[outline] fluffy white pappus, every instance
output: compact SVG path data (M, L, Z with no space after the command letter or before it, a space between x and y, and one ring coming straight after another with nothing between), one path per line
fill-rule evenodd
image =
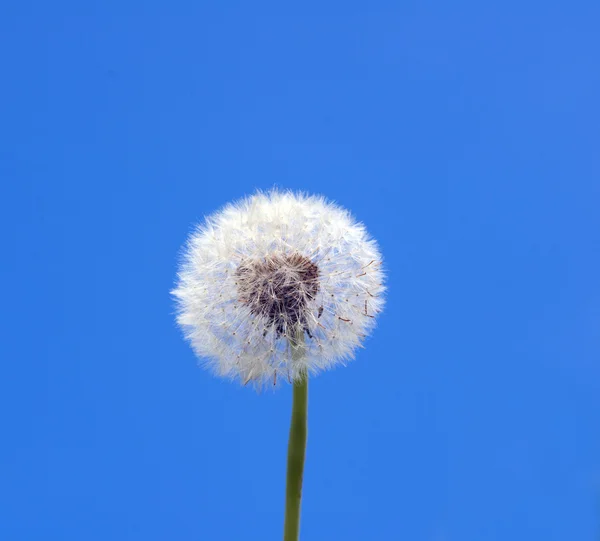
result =
M383 307L385 290L381 256L377 244L368 234L362 224L355 221L347 211L321 197L289 192L272 191L258 194L228 205L205 220L190 237L184 251L174 295L177 301L178 321L195 352L218 375L261 384L266 382L293 381L308 373L316 373L352 358L374 326L376 317ZM300 348L301 355L292 355L293 347Z

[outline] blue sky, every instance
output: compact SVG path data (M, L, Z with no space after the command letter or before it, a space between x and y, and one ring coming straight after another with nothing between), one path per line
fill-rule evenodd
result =
M377 329L354 363L313 379L310 391L310 420L302 524L302 540L550 541L599 539L600 531L600 161L598 2L395 2L315 4L178 2L9 2L0 6L0 231L3 284L0 396L3 442L0 448L0 538L10 540L267 540L281 537L290 387L261 394L215 378L200 369L174 323L171 290L179 249L194 224L229 200L272 185L321 193L351 209L380 242L389 275L388 304Z

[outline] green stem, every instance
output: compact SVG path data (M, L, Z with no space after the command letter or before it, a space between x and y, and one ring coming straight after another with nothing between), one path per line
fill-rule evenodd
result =
M297 541L299 538L300 512L307 432L308 376L304 371L299 380L295 380L293 386L293 400L288 449L286 503L286 508L284 530L284 541ZM300 360L304 354L304 331L297 331L294 342L290 341L292 352L292 362Z

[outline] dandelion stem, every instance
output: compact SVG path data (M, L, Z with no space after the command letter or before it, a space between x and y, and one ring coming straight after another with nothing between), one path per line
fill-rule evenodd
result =
M284 531L284 541L297 541L299 537L300 514L307 431L308 374L304 371L301 377L293 382L293 400L288 449L286 503ZM300 361L304 355L304 330L297 330L294 340L290 340L293 361Z

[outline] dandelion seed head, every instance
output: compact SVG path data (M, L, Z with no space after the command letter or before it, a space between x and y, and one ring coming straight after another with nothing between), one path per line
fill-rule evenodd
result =
M216 374L259 384L269 381L294 381L306 371L315 373L352 358L355 352L374 327L377 314L383 309L384 279L378 247L362 225L354 220L347 211L320 197L290 192L271 191L257 194L229 205L209 217L192 233L185 247L174 294L177 303L178 321L195 352ZM300 360L293 360L290 344L299 333L304 334L303 353Z

